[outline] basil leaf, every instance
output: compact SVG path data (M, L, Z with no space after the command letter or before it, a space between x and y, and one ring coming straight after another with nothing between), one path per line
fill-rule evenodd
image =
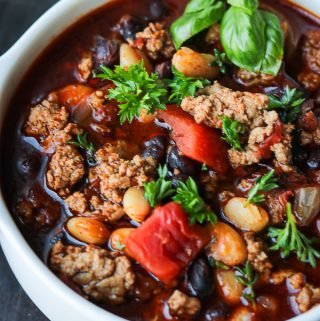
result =
M269 12L264 11L260 11L265 21L266 25L265 33L266 37L266 50L264 59L262 63L262 67L261 69L264 73L269 74L276 75L281 67L284 51L283 53L284 43L284 37L283 33L278 17L273 14Z
M183 15L179 18L171 25L170 30L171 35L176 48L179 49L184 42L205 29L208 28L221 19L222 16L225 10L225 4L223 1L207 0L192 0L188 5Z
M235 7L230 7L225 14L221 23L220 36L223 47L230 61L237 66L253 72L259 72L261 69L262 62L265 56L266 39L265 38L265 22L259 11L252 15L248 14L245 10Z
M259 5L259 1L257 0L229 0L227 1L231 6L238 7L243 9L248 12L246 13L252 14L257 10Z

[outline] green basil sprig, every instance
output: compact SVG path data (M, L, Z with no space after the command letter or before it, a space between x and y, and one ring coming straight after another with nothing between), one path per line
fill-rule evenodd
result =
M220 0L191 0L186 7L183 15L179 18L171 25L170 30L171 35L176 49L179 49L184 42L205 29L208 28L221 19L226 7L224 1Z
M223 16L221 24L221 32L220 36L223 47L230 61L237 66L253 72L264 73L273 75L277 74L281 66L283 56L284 38L279 19L274 14L265 11L257 10L257 0L227 0L231 6Z

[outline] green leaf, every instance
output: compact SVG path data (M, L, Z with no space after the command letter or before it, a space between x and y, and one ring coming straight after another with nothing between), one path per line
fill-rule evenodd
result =
M135 117L139 117L142 110L145 110L148 114L155 113L158 109L162 110L166 108L165 104L167 100L166 97L167 92L163 83L158 78L157 74L153 73L149 75L144 66L143 60L137 64L131 65L127 70L120 66L116 66L114 71L104 66L101 66L102 73L97 75L95 77L107 80L111 80L117 87L109 90L108 98L117 100L120 103L119 108L120 123L123 124L127 119L130 123Z
M78 134L77 137L76 141L69 141L68 143L82 149L86 152L88 161L91 165L95 163L95 156L96 149L93 143L88 141L87 137L88 135L88 133L83 133L85 134Z
M239 138L239 134L243 134L244 133L244 129L243 124L237 121L225 116L225 117L222 118L222 128L223 136L222 138L226 141L234 148L238 150L243 150Z
M257 0L230 0L226 1L232 6L241 8L243 9L250 14L254 13L258 8L259 4L259 1Z
M320 251L313 247L313 245L319 243L320 239L309 237L304 234L297 228L292 210L291 203L288 202L286 206L287 221L286 225L284 229L278 228L270 227L268 232L268 236L275 241L275 244L269 249L274 250L280 250L283 256L286 257L293 253L295 253L301 262L308 263L314 268L316 267L317 263L316 259L320 259Z
M190 177L186 180L186 183L180 182L177 189L177 193L172 199L177 203L181 205L183 209L187 212L191 224L195 224L197 222L201 224L208 222L215 224L217 221L217 217L213 212L208 209L204 201L199 194L197 186L195 181Z
M171 188L171 181L165 179L168 173L168 171L167 167L165 164L162 168L160 164L158 168L158 173L159 177L156 181L150 182L144 184L145 193L145 197L146 199L152 207L154 207L162 200L172 195L175 191L175 190Z
M227 69L230 65L230 62L227 57L225 52L221 52L216 48L214 48L214 55L215 59L214 60L211 64L211 66L217 66L222 74L226 74L227 70Z
M283 31L281 27L280 22L277 16L269 12L265 11L260 11L263 17L266 24L265 35L266 33L266 47L265 56L262 63L261 71L266 74L277 75L278 72L281 66L284 52L283 47L284 49L284 38Z
M278 110L281 120L285 123L294 122L300 114L301 110L301 105L305 100L303 91L299 91L295 88L289 88L287 85L284 89L284 93L281 98L279 98L273 95L268 95L269 101L268 110Z
M209 1L201 0L192 0L187 6L183 15L179 18L171 25L170 30L171 35L176 49L179 49L184 42L205 29L208 28L220 20L225 10L225 3L220 0L219 1L213 0Z
M277 184L277 180L274 176L274 170L272 169L266 174L260 177L256 180L254 185L249 192L247 201L245 204L246 207L249 203L259 204L265 201L265 196L262 194L257 194L260 192L266 192L279 187Z
M167 79L166 82L171 90L171 93L169 97L169 102L179 104L185 97L190 96L195 96L197 90L205 86L210 84L210 81L206 79L202 79L191 77L187 77L183 74L174 68L171 69L174 75L174 79Z

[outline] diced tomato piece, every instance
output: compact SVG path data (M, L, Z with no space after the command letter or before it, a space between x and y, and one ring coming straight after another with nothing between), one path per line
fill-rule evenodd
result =
M58 98L58 102L66 107L74 107L76 106L87 97L95 91L91 87L79 84L74 84L76 85L69 85L60 89L56 92Z
M200 251L210 240L210 234L207 228L196 225L190 225L187 214L183 210L178 204L172 202L161 207L157 207L149 218L138 228L129 235L125 242L126 249L131 257L141 264L145 269L154 275L160 280L165 283L170 284L187 265L191 261L197 256Z
M274 131L270 136L266 138L264 142L259 145L257 153L257 156L262 159L267 159L271 158L272 154L271 153L271 146L273 146L273 145L281 142L283 135L283 125L280 121L276 121L274 128Z
M158 112L157 117L164 120L172 129L172 136L182 154L190 158L205 164L208 166L221 173L226 173L229 167L227 149L227 145L221 138L219 131L206 126L197 124L194 120L192 116L177 107L173 105L169 105L166 110L162 110Z

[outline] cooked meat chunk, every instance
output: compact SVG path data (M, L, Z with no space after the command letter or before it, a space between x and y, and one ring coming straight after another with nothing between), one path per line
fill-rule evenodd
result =
M217 23L216 23L210 27L206 35L206 37L205 39L207 43L215 47L219 47L221 46L220 39L220 25Z
M318 145L320 145L320 122L315 114L312 110L307 111L307 112L300 116L298 121L297 128L301 130L300 135L300 141L302 145L308 145L314 143Z
M310 309L316 305L320 304L320 288L312 285L306 282L305 274L291 270L280 270L280 271L273 273L270 280L273 284L277 285L282 284L288 279L288 285L295 290L295 299L299 309L301 313L305 312Z
M213 195L217 190L218 182L218 175L213 171L208 171L204 172L201 172L200 181L204 189L205 194L208 199L212 199Z
M137 32L135 41L131 41L131 45L136 48L145 52L152 59L157 60L161 58L171 59L175 51L174 46L169 33L165 28L164 30L164 25L160 23L149 23L148 27L147 27L141 32Z
M263 113L266 109L268 105L268 97L263 94L258 94L246 92L234 91L221 85L216 81L214 85L207 87L200 91L198 97L188 97L184 98L181 104L181 108L192 115L193 115L197 123L202 123L215 128L222 128L222 122L221 117L226 116L236 120L245 125L251 129L264 125L264 117Z
M291 133L294 127L290 124L284 125L280 122L279 115L274 111L267 111L268 101L268 97L263 94L259 94L235 91L222 86L216 82L213 86L207 87L200 91L199 97L186 97L181 104L182 109L194 116L197 123L202 123L215 128L221 129L222 125L222 116L227 116L243 124L248 134L248 143L242 152L233 148L229 150L229 159L233 167L237 167L243 165L249 165L259 162L261 159L270 158L273 152L275 157L276 163L283 171L291 171Z
M92 56L89 52L88 54L85 54L81 59L79 64L78 65L78 72L80 80L84 81L88 80L92 72L93 68L93 63Z
M100 192L107 200L113 203L121 203L122 201L124 192L130 187L135 186L143 186L143 184L150 180L152 176L153 168L139 155L134 156L132 160L126 160L121 158L119 154L115 152L114 148L110 145L106 145L104 148L100 149L96 152L96 160L99 164L90 170L89 175L89 179L92 183L99 179L100 185Z
M67 196L70 192L71 188L84 176L85 172L84 159L80 154L75 147L68 145L63 146L58 146L50 161L47 174L47 179L48 187L56 191L61 196Z
M39 104L32 108L27 122L25 126L25 131L27 135L38 136L42 138L46 137L50 134L57 130L64 128L67 123L68 119L68 113L65 107L61 107L57 104L44 100Z
M76 213L77 214L83 214L88 208L88 203L86 198L84 194L80 192L76 192L65 199L66 202L71 211Z
M193 318L197 315L201 308L201 303L197 298L191 297L178 290L175 290L173 294L171 296L168 301L168 305L170 309L170 313L174 316L185 319L189 319Z
M275 79L275 76L266 74L262 74L248 71L244 69L239 69L236 74L236 76L243 85L248 86L258 86L260 85L265 86L269 85L273 83Z
M126 256L119 256L115 253L111 253L101 248L98 248L90 245L81 247L71 246L73 245L66 246L59 242L53 247L50 257L50 268L59 275L66 276L82 288L85 294L96 300L114 304L119 304L125 301L126 296L133 288L135 280L135 275L132 270L132 264Z
M272 265L265 251L265 247L261 239L257 238L254 237L254 233L250 232L246 232L245 234L244 232L244 238L246 242L247 246L248 254L248 259L251 263L254 269L258 272L265 275L270 275L272 267Z
M298 77L299 82L307 89L311 91L317 90L320 86L320 30L310 30L306 33L304 41L302 45L302 57L304 65Z

